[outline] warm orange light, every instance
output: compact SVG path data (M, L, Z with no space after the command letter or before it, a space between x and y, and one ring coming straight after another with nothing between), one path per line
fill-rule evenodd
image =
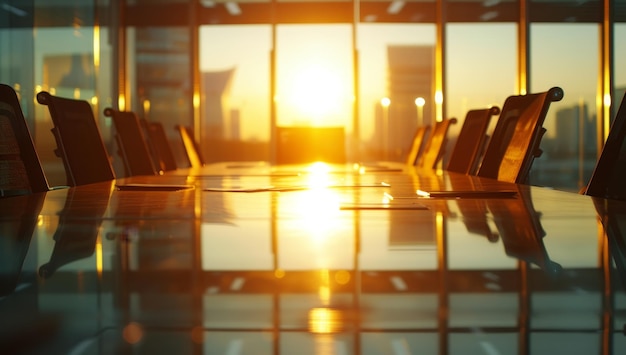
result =
M387 97L385 97L381 99L381 104L383 107L387 107L390 106L391 100Z
M200 105L200 95L198 93L194 93L193 96L192 101L194 109L198 109Z
M96 242L95 248L96 260L96 269L98 277L102 277L103 267L103 247L100 235L98 235Z
M301 117L293 117L298 120L311 120L311 125L318 125L327 123L331 123L331 115L337 115L341 110L343 105L348 102L347 85L342 78L343 76L320 64L315 64L304 68L294 77L287 91L286 98L289 104L293 105L295 110Z
M307 184L311 187L327 187L330 183L330 176L331 168L328 164L321 162L316 162L311 165L307 168L308 174Z
M151 104L150 100L145 99L143 102L143 105L144 115L149 116L150 112Z
M435 103L438 104L442 104L443 102L443 93L440 91L436 91L435 96Z
M331 293L330 286L330 273L328 269L321 269L320 272L320 285L318 291L318 295L323 305L328 305L330 302Z
M341 314L338 310L327 308L314 308L309 311L309 330L311 333L322 334L326 334L339 332L342 328L343 324Z
M304 184L306 189L296 194L287 194L281 198L281 202L294 216L294 221L302 232L302 236L323 244L323 242L333 235L333 231L337 229L340 224L341 217L340 204L340 197L339 190L328 186L335 184L330 173L330 166L324 163L314 163L308 167L306 177Z
M100 41L100 26L98 25L94 25L93 28L93 63L96 70L97 71L99 70L100 62L100 50L101 46Z
M426 191L418 189L417 191L416 189L416 194L420 197L430 197L430 193Z
M610 107L611 105L611 96L609 94L605 94L607 95L604 95L604 99L603 101L605 106Z
M334 277L336 282L341 285L345 285L350 281L351 277L350 273L349 272L344 270L339 270L341 271L337 271Z
M306 236L314 240L321 242L332 236L333 232L340 224L341 215L339 207L340 203L340 197L337 193L336 189L325 187L328 183L320 181L317 186L315 182L311 183L312 188L301 192L299 197L292 211L297 212L298 225Z
M118 97L118 104L119 110L124 111L126 108L126 103L125 96L121 94Z
M417 97L415 100L415 105L418 107L423 107L425 104L425 99L422 97Z
M199 167L203 164L201 160L197 153L192 149L187 149L188 158L192 167ZM181 129L181 138L183 141L184 146L189 147L193 147L195 144L194 138L191 136L187 130Z
M327 285L325 286L320 286L318 289L318 295L320 299L322 302L327 303L330 301L331 295L331 290L329 286Z
M131 322L122 329L122 335L125 341L130 344L135 344L139 342L143 337L144 332L142 327L139 323Z

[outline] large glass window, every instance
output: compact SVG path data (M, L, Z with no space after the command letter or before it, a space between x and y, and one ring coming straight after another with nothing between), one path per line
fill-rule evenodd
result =
M349 25L279 25L277 29L277 99L278 125L343 126L350 130L352 110L351 104L352 94L352 56L351 29Z
M436 33L434 24L400 24L360 23L357 28L357 47L359 55L359 91L360 103L359 112L360 130L363 155L370 159L383 158L390 160L403 161L408 153L416 126L434 122L434 95L435 51ZM385 140L388 144L387 155L383 155ZM421 106L416 106L416 98L423 98ZM383 132L388 132L387 141L383 137ZM381 103L384 98L390 99L385 104ZM383 127L385 121L388 127Z
M506 98L517 93L516 89L517 49L516 41L517 27L514 23L454 23L447 25L446 34L446 96L445 100L447 117L457 117L458 123L450 128L451 142L460 130L468 110L485 108L494 105L501 108ZM494 128L497 121L497 116L492 119L490 132Z
M177 124L194 128L192 112L193 82L191 75L189 28L185 27L132 27L127 29L127 46L129 55L127 59L129 91L125 110L131 110L149 122L158 122L162 124L168 137L172 149L176 157L178 166L182 167L188 165L176 128Z
M28 17L28 21L33 21L34 14L17 8L13 12L7 11L0 11L0 82L6 85L12 86L20 95L22 108L31 130L34 130L34 116L32 112L34 108L34 103L30 100L31 94L34 90L33 85L34 81L32 67L33 69L34 49L33 44L34 40L32 27L13 27L14 22L21 17Z
M552 103L544 124L547 131L542 141L541 147L544 152L540 158L535 160L530 179L531 184L549 186L561 189L577 191L587 183L597 160L596 135L596 122L597 112L596 105L599 59L599 27L595 24L531 24L530 37L530 92L545 91L557 85L564 90L564 99L558 102Z
M203 2L197 4L200 99L199 122L194 122L193 107L192 38L187 19L193 4L189 1L133 2L127 4L127 24L128 108L164 125L179 159L183 159L174 126L181 123L202 130L198 135L208 160L265 160L269 158L271 103L275 100L277 126L342 126L349 140L354 129L353 99L358 98L359 146L365 160L379 158L383 117L389 118L390 159L402 160L415 126L433 120L432 86L426 90L434 74L434 56L429 52L435 46L434 2L367 2L358 8L342 1L326 5L285 2L241 2L238 11L221 3ZM116 43L99 24L104 22L102 9L111 5L106 1L95 1L73 6L74 12L62 1L31 1L32 6L12 3L0 10L0 72L3 82L13 85L19 92L45 168L53 185L65 183L60 160L53 154L54 143L49 132L51 124L45 111L31 99L38 90L52 90L58 95L86 99L92 103L106 142L112 152L110 121L101 114L102 109L117 102L111 96L111 43ZM596 159L596 94L599 71L598 38L602 10L600 1L587 2L584 8L567 1L557 4L539 0L531 2L529 42L530 54L529 92L560 86L565 90L565 100L553 104L545 124L548 130L542 144L544 155L534 162L531 183L576 191L585 184ZM461 119L450 131L454 138L468 109L502 103L505 97L515 91L517 58L517 11L509 2L491 3L449 0L446 4L445 93L446 116ZM626 89L626 74L619 62L625 55L624 0L614 0L614 80L613 115ZM352 23L357 18L358 93L353 91L354 63ZM275 78L271 78L271 20L277 20ZM270 97L271 80L276 79L276 96ZM424 106L418 107L413 100L424 96ZM297 5L308 11L298 14L292 11ZM381 106L381 98L390 98L388 107ZM67 80L81 76L78 85ZM408 75L402 70L417 71L419 75ZM164 10L176 16L160 17ZM273 6L277 16L268 16ZM397 89L407 83L412 89ZM316 81L326 83L321 90ZM319 10L332 9L332 15Z
M200 57L200 75L201 91L200 112L201 141L205 158L210 161L231 160L269 160L270 116L270 81L271 27L267 25L245 25L237 26L213 25L200 27L199 45Z
M25 83L27 89L21 91L28 103L26 109L32 108L36 116L34 139L42 164L50 185L65 185L65 173L61 159L54 154L56 143L50 131L52 124L47 107L35 103L35 96L37 92L44 90L58 96L89 101L91 105L105 143L110 152L115 148L112 144L110 122L102 113L104 108L111 104L111 53L108 29L100 27L100 21L95 10L98 1L90 1L71 6L60 2L35 1L33 9L35 13L33 44L33 67L24 69L33 71L33 83Z
M111 103L111 43L108 28L102 26L101 12L95 10L100 6L108 6L107 2L95 0L70 3L66 1L52 0L32 0L4 2L0 10L0 81L13 87L18 94L25 117L28 123L42 164L50 185L65 185L65 172L61 161L54 153L56 143L50 131L52 125L46 108L36 103L35 96L39 91L46 90L57 96L82 99L90 102L106 144L110 144L110 127L109 122L102 113L102 109Z
M346 24L319 24L315 25L283 24L276 27L276 91L275 102L277 115L276 120L278 128L277 147L278 161L290 160L285 151L295 146L288 142L293 139L288 137L302 136L301 143L296 145L304 162L321 156L325 159L344 161L347 154L346 141L353 131L352 123L353 111L353 59L351 26ZM331 146L326 153L314 153L320 151L322 145ZM327 143L320 142L329 139Z

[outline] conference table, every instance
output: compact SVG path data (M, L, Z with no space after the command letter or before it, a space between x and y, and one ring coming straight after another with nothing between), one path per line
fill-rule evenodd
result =
M181 169L158 176L139 176L23 196L0 199L0 291L0 353L91 354L587 354L626 354L625 240L626 204L547 188L503 182L437 170L423 170L402 165L345 165L309 164L274 166L263 162L211 164L198 169Z

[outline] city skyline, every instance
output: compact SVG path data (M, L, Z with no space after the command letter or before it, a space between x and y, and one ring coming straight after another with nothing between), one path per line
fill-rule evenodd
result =
M308 124L344 125L348 133L352 131L352 86L351 29L349 25L283 25L277 29L277 98L278 125ZM447 31L448 37L447 97L445 98L448 117L462 118L469 109L502 104L507 96L514 94L516 85L516 26L512 24L488 24L474 25L450 24ZM200 70L205 71L237 67L232 90L232 107L240 111L242 139L269 140L269 77L271 42L270 26L251 25L246 26L206 26L201 28L200 43ZM580 56L580 48L597 47L598 27L592 24L535 24L530 27L533 34L530 64L534 74L530 79L530 91L541 91L560 85L566 92L560 107L585 100L592 108L596 98L598 57L595 50ZM357 44L361 69L359 79L361 140L365 141L374 134L375 115L372 105L389 94L386 90L386 46L391 45L411 45L434 44L435 25L422 24L387 25L377 24L362 24L358 26ZM310 102L296 103L292 94L309 89L298 89L298 77L307 78L306 70L336 77L333 94L343 99L345 103L332 113L327 113L325 121L314 120L306 113L298 114L299 106L316 106ZM547 136L554 134L554 115L551 111L546 121ZM626 72L617 70L615 85L626 85ZM626 47L615 44L618 56L626 56ZM576 37L578 41L562 41L565 35L569 38ZM238 44L246 43L244 56ZM318 88L319 97L329 93ZM616 31L626 31L626 26L619 26Z

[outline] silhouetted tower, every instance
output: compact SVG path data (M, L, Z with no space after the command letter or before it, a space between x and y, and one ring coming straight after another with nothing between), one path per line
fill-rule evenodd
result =
M425 104L421 110L422 119L425 124L432 124L433 119L434 97L433 87L434 77L434 45L391 45L387 47L388 57L388 71L387 86L388 96L391 101L388 112L389 123L388 138L390 160L402 160L409 150L415 129L417 128L419 111L414 100L419 97L424 98Z
M201 142L212 140L225 140L231 138L231 127L230 116L231 112L230 101L230 90L233 76L235 69L227 69L229 70L202 73L202 95L201 106L203 114L201 120L201 132L200 136Z

